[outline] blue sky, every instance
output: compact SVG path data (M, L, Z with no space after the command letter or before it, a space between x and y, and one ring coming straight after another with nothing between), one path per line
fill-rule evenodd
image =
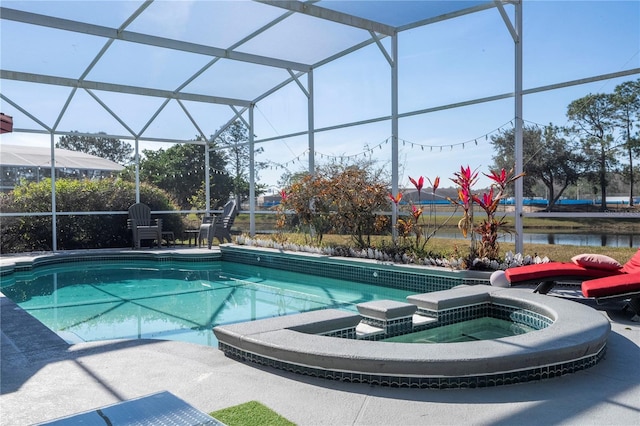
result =
M512 39L496 8L404 32L399 35L399 113L403 113L514 91L514 49ZM532 88L640 67L640 1L546 1L524 0L524 90ZM510 99L402 118L399 125L401 185L408 185L408 176L442 177L443 185L462 164L486 171L493 160L489 136L510 125L514 117L514 101ZM375 44L314 70L315 128L390 115L390 71L386 60ZM128 29L201 43L214 39L217 47L228 47L256 28L284 12L247 2L160 2L155 3ZM77 79L104 44L103 39L38 28L2 20L1 69L13 70L23 66L26 71L51 75L72 75ZM87 79L173 90L211 59L115 42ZM332 24L323 24L316 34L311 32L308 17L299 16L268 32L264 38L244 44L239 50L309 63L325 54L321 49L358 42L364 32L353 28L337 31ZM315 134L316 164L331 158L369 155L381 165L390 168L390 120ZM195 80L184 90L246 99L288 78L287 71L222 60L207 71L205 78ZM256 105L255 130L258 140L307 130L306 98L296 84L291 84ZM565 125L567 104L590 93L612 92L617 84L640 77L636 75L524 96L524 119L530 123ZM96 15L89 2L2 2L2 6L74 19L87 19L96 24L117 28L141 2L111 2ZM70 89L1 80L1 93L52 127L69 93ZM299 136L262 143L265 151L257 160L268 161L271 167L260 172L260 182L273 187L285 169L297 172L306 166L307 137ZM123 128L86 92L78 90L57 129L128 134ZM157 108L160 100L102 92L97 96L138 132ZM177 103L170 103L144 134L149 137L191 139L198 133ZM232 116L229 106L201 104L188 102L187 107L206 134L211 134ZM0 136L0 143L49 145L49 136L16 133ZM39 129L38 125L2 99L0 105L5 114L14 115L16 128ZM320 35L324 39L315 50L300 48ZM154 149L167 144L141 141L142 148ZM212 3L217 7L215 16L205 13Z

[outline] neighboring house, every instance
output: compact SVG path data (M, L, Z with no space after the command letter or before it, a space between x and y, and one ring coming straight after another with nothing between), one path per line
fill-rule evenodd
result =
M281 203L282 199L281 195L278 192L277 194L261 195L257 197L257 201L258 207L263 208L271 208L277 206Z
M11 190L23 180L30 182L38 182L43 179L51 177L51 149L47 147L40 147L0 144L0 189L4 192ZM70 177L81 179L85 178L92 179L100 179L111 175L124 169L121 165L109 160L85 153L56 148L55 153L56 178Z

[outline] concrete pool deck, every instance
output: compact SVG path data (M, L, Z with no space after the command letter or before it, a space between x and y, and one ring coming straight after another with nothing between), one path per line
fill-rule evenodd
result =
M179 342L147 340L98 342L68 345L30 316L20 310L8 299L0 297L1 331L0 424L21 425L46 421L166 390L205 413L254 400L258 401L299 425L488 424L555 424L634 425L640 423L640 324L630 321L631 314L621 312L619 303L597 308L611 320L612 329L605 358L594 367L565 376L537 382L491 388L446 390L402 389L338 382L312 378L235 361L224 356L218 349Z

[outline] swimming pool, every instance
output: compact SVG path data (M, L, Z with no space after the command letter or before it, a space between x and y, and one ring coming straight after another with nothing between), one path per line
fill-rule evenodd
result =
M86 261L63 265L40 267L24 272L17 272L2 280L1 291L25 310L70 343L115 339L139 339L144 338L186 341L203 345L217 346L217 341L211 330L216 326L330 308L356 312L356 304L381 299L404 300L412 291L384 287L224 261L204 262L172 262L165 264L152 261L128 261L124 262Z
M389 386L443 389L494 386L555 377L592 367L604 357L610 324L599 312L580 304L523 290L488 286L488 277L473 271L454 271L443 268L418 267L367 260L351 260L316 254L296 254L277 250L222 245L219 251L154 250L146 251L116 250L44 254L0 261L0 290L37 318L47 318L70 343L90 339L80 333L102 329L98 340L120 338L151 338L181 340L216 346L229 357L316 377ZM535 331L501 338L460 342L419 344L381 341L375 339L488 316L531 325ZM95 297L83 300L77 297L79 286L87 287ZM66 318L60 314L77 306L82 314ZM113 279L104 281L109 269L115 270ZM105 319L104 327L96 326L97 319Z

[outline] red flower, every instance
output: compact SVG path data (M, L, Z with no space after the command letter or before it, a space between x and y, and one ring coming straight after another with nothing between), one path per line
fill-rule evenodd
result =
M398 205L398 204L402 198L402 193L398 193L395 197L391 194L389 194L389 198L394 202L394 204Z
M432 192L436 193L435 192L439 186L440 180L440 178L441 177L437 176L432 183L430 179L429 178L429 182L432 186Z
M414 204L412 207L412 214L414 218L416 221L416 223L423 212L423 209L421 208L417 208Z
M411 177L409 177L409 179L411 182L416 188L418 192L419 195L424 184L424 178L423 176L419 176L421 177L417 181Z
M489 193L483 193L482 195L482 199L474 195L473 200L477 203L484 209L488 208L487 207L492 205L494 200L494 192L493 188L491 188Z
M458 189L458 197L465 209L465 210L469 208L469 204L471 199L470 194L467 188L462 187Z
M503 187L506 185L507 181L507 176L506 169L502 168L500 173L497 172L492 170L490 175L488 174L482 173L486 176L495 182L500 186Z
M507 185L521 177L525 175L525 173L521 173L513 177L512 175L514 171L512 168L508 173L504 168L499 172L495 171L491 171L491 174L484 174L489 178L495 182L500 188L504 189Z
M284 203L287 200L288 196L288 195L284 189L280 191L281 198Z
M466 169L461 165L460 172L455 172L454 176L457 178L451 180L459 186L465 188L470 191L472 186L474 185L477 179L478 172L473 173L468 165Z

